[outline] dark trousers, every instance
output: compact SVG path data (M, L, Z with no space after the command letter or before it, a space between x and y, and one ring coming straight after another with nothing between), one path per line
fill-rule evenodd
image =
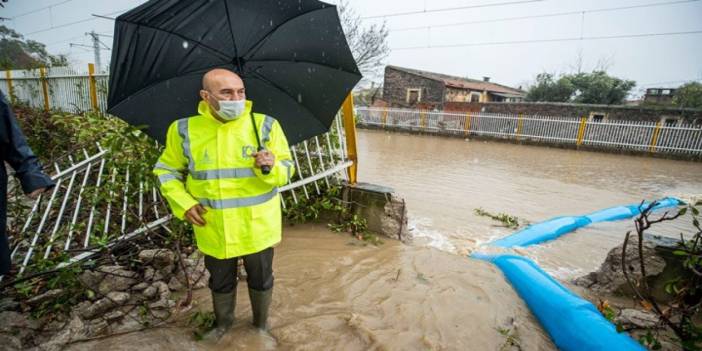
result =
M226 259L219 259L205 255L205 265L210 274L209 283L209 288L216 293L231 293L236 289L237 283L237 270L239 258L243 259L244 265L247 275L247 281L249 289L264 291L272 288L274 279L272 270L273 252L272 247L259 252L241 257Z

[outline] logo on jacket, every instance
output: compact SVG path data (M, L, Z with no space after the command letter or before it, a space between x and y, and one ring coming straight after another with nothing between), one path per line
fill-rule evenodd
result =
M211 158L210 158L208 154L208 150L206 149L204 153L203 157L201 161L202 164L212 164L213 162Z
M256 152L256 149L251 145L246 145L242 147L242 158L247 159L252 158L254 153Z

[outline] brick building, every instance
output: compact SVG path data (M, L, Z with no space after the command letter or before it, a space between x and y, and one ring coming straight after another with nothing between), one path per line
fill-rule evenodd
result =
M521 90L491 82L488 76L481 80L477 80L394 66L387 66L385 70L383 94L383 100L389 107L417 108L435 110L443 110L446 103L483 102L515 102L524 100L525 92Z
M644 97L644 103L665 104L672 104L676 89L664 88L648 88Z

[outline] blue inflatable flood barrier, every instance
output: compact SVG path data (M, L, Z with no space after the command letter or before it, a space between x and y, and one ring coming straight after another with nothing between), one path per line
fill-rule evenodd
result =
M630 218L640 214L639 204L634 204L632 205L618 206L594 212L586 216L594 223L608 221L612 221ZM675 198L667 197L666 198L659 200L653 209L657 210L674 207L685 203ZM649 201L640 206L643 209L650 205Z
M555 239L565 234L573 231L581 227L588 225L590 221L587 217L581 216L569 216L565 217L558 217L539 223L531 225L526 228L504 238L494 241L489 245L507 248L518 246L522 247L540 243Z
M559 350L573 351L578 350L646 350L640 344L632 339L626 334L617 334L616 327L604 318L593 304L575 294L560 284L546 273L532 261L524 257L513 255L491 255L475 253L470 256L491 262L500 268L508 280L536 317L547 332Z
M599 222L620 220L633 217L639 214L639 204L632 205L618 206L597 211L585 216L570 216L558 217L539 223L529 226L508 236L490 243L489 245L500 247L509 248L517 246L523 247L541 243L558 238L563 235L590 224ZM684 203L677 199L668 197L659 201L653 210L658 210L671 207L675 207ZM645 208L650 203L644 203L642 208Z

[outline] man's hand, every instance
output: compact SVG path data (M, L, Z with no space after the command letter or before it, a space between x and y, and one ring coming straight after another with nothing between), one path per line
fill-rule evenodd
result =
M275 157L273 153L267 150L262 150L252 155L255 157L255 166L258 168L262 168L260 167L265 166L274 167Z
M28 194L27 196L32 199L37 199L41 193L42 194L45 190L46 192L47 188L40 188L38 189L37 189Z
M207 211L202 205L198 204L185 211L185 219L189 222L194 225L202 226L206 225L206 221L204 220L203 216Z

